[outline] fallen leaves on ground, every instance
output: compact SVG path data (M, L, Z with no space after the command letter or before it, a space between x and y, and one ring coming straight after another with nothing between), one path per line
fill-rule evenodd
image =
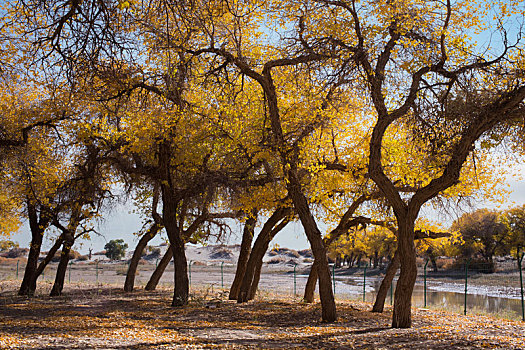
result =
M390 329L391 308L383 314L370 313L370 304L352 301L338 301L338 321L330 324L320 323L320 304L306 305L290 299L277 299L267 295L245 305L225 300L214 302L214 308L206 307L208 294L198 290L193 292L193 298L189 306L182 308L170 308L171 295L169 289L150 292L139 290L129 294L107 286L102 287L66 290L64 296L56 298L38 296L30 299L16 296L15 290L3 285L0 297L0 349L24 349L37 348L60 349L189 349L227 348L232 349L259 348L275 349L279 348L304 349L478 349L525 349L525 323L501 320L483 316L464 316L441 311L414 309L412 329Z

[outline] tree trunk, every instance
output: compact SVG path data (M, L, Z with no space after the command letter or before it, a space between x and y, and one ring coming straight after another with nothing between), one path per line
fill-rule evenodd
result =
M348 258L348 268L349 268L353 267L354 259L354 255L352 252Z
M239 303L247 302L249 299L250 291L256 271L259 260L261 264L270 242L274 235L287 224L286 216L291 213L291 208L277 208L274 212L268 219L259 233L254 244L247 263L243 279L240 286L237 301Z
M280 153L281 163L286 173L286 185L287 191L293 203L297 215L298 215L310 244L314 257L318 262L319 287L322 310L322 320L325 322L332 322L337 319L335 303L331 282L330 271L326 254L326 248L323 241L321 233L311 212L308 201L303 191L298 173L297 164L298 164L297 153L289 152L289 146L285 141L281 124L279 110L277 94L271 75L271 69L264 68L263 75L258 79L265 92L269 115L270 122L275 142L274 146L278 148Z
M151 291L156 289L156 287L166 268L171 260L173 256L173 252L170 246L169 245L166 251L166 252L160 261L158 265L146 285L145 290Z
M433 271L433 272L437 272L438 271L438 267L436 261L436 257L432 248L433 247L429 247L426 252L426 254L431 263Z
M35 273L37 268L38 260L42 243L43 237L43 231L42 234L37 234L32 236L27 262L25 269L24 275L21 286L18 292L18 295L26 295L30 296L34 295L34 290L31 287L34 280L36 286L36 278Z
M187 260L185 254L185 250L184 243L181 237L177 235L173 241L171 248L173 250L174 260L174 278L175 282L173 299L172 304L173 307L183 306L188 304L189 294L189 288L188 269Z
M158 232L160 227L157 223L153 223L147 232L142 236L137 244L129 265L124 286L124 291L129 292L133 291L136 273L140 259L145 248L150 240L153 239Z
M392 323L392 328L411 328L411 299L415 282L417 277L416 252L414 241L414 225L415 219L411 219L410 215L401 216L397 216L398 226L398 248L400 263L400 274L395 293L394 307Z
M66 234L63 242L61 256L59 264L57 270L54 284L50 293L50 296L60 296L62 293L67 267L69 260L69 254L72 247L74 243L74 238L72 234Z
M315 290L318 278L315 261L312 265L308 278L305 289L303 301L306 303L313 303L314 299Z
M36 206L27 201L28 219L32 237L23 279L17 295L25 295L30 296L34 295L34 291L36 288L36 279L35 275L42 244L44 232L49 224L49 220L44 213L40 212L40 219L38 216ZM32 288L33 281L35 284L35 288Z
M262 233L260 233L253 247L247 263L245 273L239 289L237 301L239 303L248 302L249 298L250 289L253 281L258 260L262 260L266 251L267 247L262 240L258 240Z
M288 172L287 177L289 181L287 185L288 192L293 201L295 210L299 217L313 252L314 258L317 263L317 271L319 278L319 288L322 310L322 320L325 322L334 322L337 318L335 301L331 284L331 277L325 248L321 233L310 210L307 200L301 189L301 185L297 175L296 164L291 164L291 168Z
M172 153L171 146L168 142L163 142L159 147L158 159L160 172L162 177L161 185L162 203L162 221L169 240L174 259L174 292L172 306L182 306L187 305L189 296L189 282L187 268L188 268L185 253L183 234L183 219L179 224L178 215L179 205L183 199L175 193L175 189L171 175L171 168L170 161Z
M237 300L241 284L244 276L251 251L251 247L253 239L256 221L257 221L257 211L253 210L252 215L246 221L244 226L242 239L239 256L237 264L235 276L229 292L229 300Z
M372 312L382 313L384 309L384 305L389 289L392 284L394 278L398 268L399 268L399 257L397 251L396 251L391 261L388 266L384 277L382 281L376 297L376 299L373 307Z
M30 294L33 296L36 290L36 282L38 278L43 272L45 268L51 261L60 247L63 242L63 236L61 235L57 240L49 251L45 258L41 261L36 270L32 280L30 284Z
M263 258L259 259L255 262L255 269L251 286L250 287L248 294L248 300L253 300L255 297L256 293L258 289L258 285L260 280L261 273L263 262L264 255L263 253ZM267 248L265 251L266 252Z

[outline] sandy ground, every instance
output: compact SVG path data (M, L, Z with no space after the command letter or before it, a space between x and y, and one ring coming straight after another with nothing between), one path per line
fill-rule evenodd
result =
M241 304L226 300L225 290L193 287L190 305L183 308L170 308L171 292L163 288L154 292L137 291L125 294L120 288L105 284L73 283L67 286L62 297L52 298L41 295L30 299L16 296L17 281L0 281L0 349L208 349L212 348L241 349L408 349L525 349L525 323L479 316L462 316L441 311L413 309L413 327L409 329L390 329L391 310L388 306L384 314L369 313L370 304L354 301L338 301L338 321L332 324L320 323L320 304L305 305L279 293L263 293L253 302Z

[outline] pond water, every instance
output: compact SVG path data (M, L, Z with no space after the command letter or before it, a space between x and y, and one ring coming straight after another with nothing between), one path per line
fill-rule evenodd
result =
M521 319L522 315L521 294L518 281L518 287L477 286L473 285L467 287L467 314L472 313L488 313L497 315L504 318L517 319ZM427 307L434 308L440 308L460 313L464 313L465 299L464 290L465 286L461 283L446 283L441 281L431 280L427 282ZM363 276L357 277L351 276L351 277L336 279L336 294L347 294L352 298L363 298ZM369 277L366 281L366 302L374 302L376 294L381 282L379 278ZM412 304L416 307L424 307L424 286L423 282L417 282L414 291L412 298ZM386 300L387 305L391 304L390 291ZM394 289L395 291L396 280L394 280Z

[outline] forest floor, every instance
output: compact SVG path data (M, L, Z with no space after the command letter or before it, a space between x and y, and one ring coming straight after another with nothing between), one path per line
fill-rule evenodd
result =
M225 292L206 289L193 289L190 305L183 308L170 308L171 290L163 288L154 292L146 292L141 289L128 294L111 285L75 284L66 287L63 296L52 298L41 295L31 298L16 296L17 281L2 281L0 285L0 349L207 349L211 348L230 349L398 349L525 349L525 323L480 316L466 316L435 310L413 309L413 327L409 329L390 329L391 307L387 306L384 314L370 313L371 304L354 301L337 301L338 321L330 324L320 322L320 303L307 305L281 295L262 293L254 302L239 304L227 300Z

